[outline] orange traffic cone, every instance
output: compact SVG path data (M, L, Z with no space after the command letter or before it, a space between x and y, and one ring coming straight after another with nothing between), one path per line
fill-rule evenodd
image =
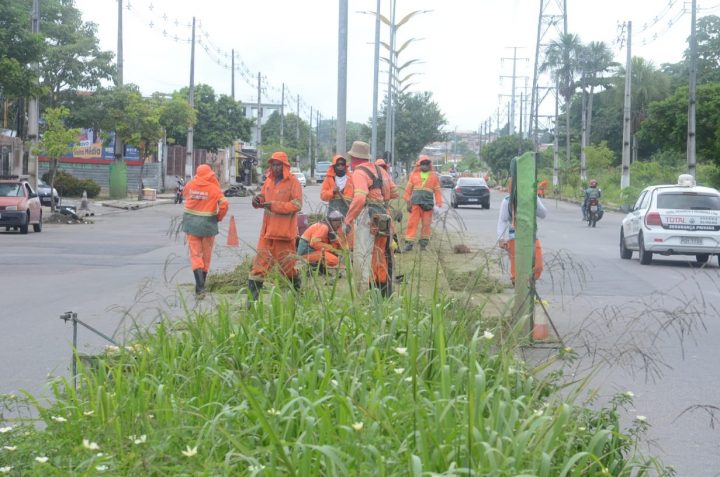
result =
M239 241L237 233L235 220L234 216L231 216L230 220L228 236L227 241L227 246L232 247L239 247Z

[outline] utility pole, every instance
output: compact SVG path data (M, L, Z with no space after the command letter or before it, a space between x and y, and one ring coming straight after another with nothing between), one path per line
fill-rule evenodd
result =
M186 179L192 177L194 172L193 149L194 148L193 141L193 126L189 126L187 136L185 173ZM190 75L189 98L189 104L191 108L194 108L194 73L195 51L195 17L193 17L192 24L191 47L191 60Z
M553 188L555 189L559 187L559 136L558 132L559 116L559 78L554 91L555 101L555 114L554 126L553 162Z
M261 157L261 124L262 116L261 93L262 86L261 79L261 74L262 73L258 72L257 97L257 110L256 133L256 147L258 162Z
M281 92L281 99L280 122L280 145L283 146L284 138L284 118L285 96L285 87L283 81Z
M28 110L28 138L31 144L30 150L28 154L28 172L30 175L34 186L36 189L39 171L38 159L34 151L37 147L39 139L39 106L37 96L33 96L29 101ZM40 14L39 5L39 0L33 0L33 8L31 20L31 30L34 35L39 33ZM33 70L35 77L32 79L37 82L39 74L39 67L37 63L33 63Z
M232 49L231 52L231 96L234 102L235 98L235 65L234 60L235 56L234 53L234 49Z
M346 120L347 98L347 53L348 31L348 0L339 0L339 17L338 40L338 80L337 103L337 119L336 154L343 154L346 149Z
M118 27L117 50L117 85L122 87L123 83L123 68L124 64L123 55L123 0L118 0Z
M317 162L319 151L320 129L320 115L319 111L316 111L316 130L315 151L315 156Z
M296 138L297 148L298 154L296 154L296 167L300 167L300 158L299 154L300 146L300 97L298 93L297 97L296 114Z
M311 177L314 177L315 163L312 153L312 140L313 136L312 132L313 112L313 108L311 105L310 110L309 120L308 127L309 125L308 138L308 156L310 163Z
M523 93L521 90L520 97L520 111L519 115L520 119L519 124L519 135L522 140L523 136L523 112L524 100Z
M393 171L396 171L395 164L395 158L393 152L393 126L394 116L393 111L394 107L393 102L394 102L393 91L394 83L393 78L394 74L395 60L394 52L395 48L395 24L396 0L390 0L390 36L389 43L390 47L388 51L388 85L385 117L386 121L385 149L390 155L391 167Z
M632 39L632 21L627 21L627 53L625 73L625 85L623 115L623 131L622 154L622 171L620 187L625 190L630 184L630 174L631 134L631 99L632 77L632 51L631 47Z
M690 50L689 87L688 125L687 142L687 151L688 173L695 177L696 173L696 106L697 60L697 45L696 26L697 4L696 0L692 0L691 21Z
M373 108L371 142L371 157L373 160L377 158L377 134L378 101L379 85L379 73L380 51L380 26L381 22L380 17L380 12L381 0L377 0L376 4L375 19L375 34L374 57L374 69L373 92Z
M505 60L512 60L512 76L501 75L500 78L511 78L511 94L509 95L511 99L510 105L509 122L508 135L512 135L515 130L515 116L516 92L517 66L517 62L520 60L530 61L528 58L517 58L517 50L522 47L506 47L513 50L513 54L512 58L508 57L502 57L501 62Z

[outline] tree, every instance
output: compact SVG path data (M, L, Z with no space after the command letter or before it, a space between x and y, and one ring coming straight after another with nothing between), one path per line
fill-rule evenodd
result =
M67 128L64 121L70 112L66 108L61 107L59 108L49 108L45 111L44 118L44 131L41 136L38 146L40 150L45 152L49 160L49 180L51 191L53 191L55 175L57 171L59 158L72 152L72 144L76 142L77 138L80 133L80 129ZM51 199L51 210L55 211L55 201Z
M116 71L113 60L114 54L110 51L101 51L97 37L97 26L93 23L82 22L81 12L75 8L72 0L44 0L41 9L41 34L45 40L46 46L40 65L41 84L47 92L47 98L43 102L51 107L61 104L76 95L78 90L94 90L101 86L101 81L111 79Z
M210 85L200 84L195 87L194 94L195 109L197 113L197 123L193 132L194 147L216 152L220 149L228 147L237 139L249 141L252 121L244 116L242 103L226 95L217 96ZM177 128L168 132L178 143L184 144L187 139L187 129ZM187 101L189 97L189 88L184 88L178 92L172 93Z
M664 100L650 104L648 117L643 123L638 135L640 139L654 145L660 150L665 150L681 152L686 150L687 138L687 125L688 91L686 87L679 89L671 96ZM720 166L720 83L707 83L697 87L697 120L696 129L697 151L699 161L713 161Z
M415 159L426 145L432 142L444 140L446 135L442 132L442 127L448 123L438 106L432 99L432 93L428 92L402 93L396 98L395 107L395 122L396 126L395 143L396 164L405 164L406 170L410 170L415 163ZM378 144L384 144L387 104L385 104L378 118ZM366 127L365 131L369 134L370 128Z
M581 112L581 138L580 173L582 181L587 179L586 148L589 144L591 129L593 109L594 91L596 87L607 85L608 79L601 75L614 67L619 65L613 61L613 53L604 42L592 42L581 48L579 60L579 65L581 72L581 79L580 83L582 95L581 101L582 105Z
M40 89L36 85L36 75L30 65L40 60L44 46L41 37L29 31L30 21L30 13L24 0L3 0L0 4L0 101L13 100L25 98L40 93ZM20 104L14 104L16 123L14 129L22 133L24 122L24 109L20 100Z
M511 159L528 151L532 151L534 148L533 142L522 138L516 134L515 135L503 136L494 141L487 144L481 149L481 156L491 169L496 177L500 177L504 173L508 172Z
M697 83L700 84L711 82L720 82L720 17L713 15L708 15L700 18L697 22L697 30L696 34L697 44ZM685 53L685 62L687 63L690 57L690 52L688 48Z
M570 110L571 102L576 90L575 78L579 68L579 59L582 49L580 39L578 35L569 33L561 35L559 39L553 41L546 49L546 57L545 61L540 68L540 72L551 71L557 85L559 94L564 100L566 127L566 161L570 161Z

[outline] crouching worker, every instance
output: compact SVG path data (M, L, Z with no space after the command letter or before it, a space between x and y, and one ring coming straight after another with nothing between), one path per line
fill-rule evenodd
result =
M273 152L269 161L269 168L260 194L253 198L252 206L257 209L263 209L264 214L257 246L257 254L253 261L248 283L248 287L253 300L257 301L265 276L274 265L279 266L281 273L292 282L295 289L300 290L301 281L295 269L296 257L296 241L298 230L298 220L297 213L302 209L302 187L299 181L290 171L290 165L286 152Z
M219 183L212 169L207 164L200 164L197 169L195 177L186 184L183 193L185 201L182 229L187 235L191 263L196 285L195 290L197 295L203 295L205 283L210 266L215 237L218 233L218 223L222 221L228 210L228 201L224 196Z
M328 215L326 219L310 226L302 236L299 242L297 253L301 257L308 262L312 269L316 269L321 273L325 273L327 268L337 268L340 263L340 259L339 255L342 250L347 250L347 239L343 230L343 222L344 218L343 214L336 210L332 210Z

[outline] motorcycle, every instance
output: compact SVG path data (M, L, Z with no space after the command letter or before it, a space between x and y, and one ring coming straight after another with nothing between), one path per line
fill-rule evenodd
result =
M589 227L595 227L597 222L601 219L603 215L603 211L601 210L597 197L588 199L586 214Z
M251 194L246 187L241 184L232 185L227 189L224 192L225 197L245 197Z
M178 177L177 179L176 192L175 198L174 201L175 204L181 204L183 201L183 193L185 182L184 180Z

